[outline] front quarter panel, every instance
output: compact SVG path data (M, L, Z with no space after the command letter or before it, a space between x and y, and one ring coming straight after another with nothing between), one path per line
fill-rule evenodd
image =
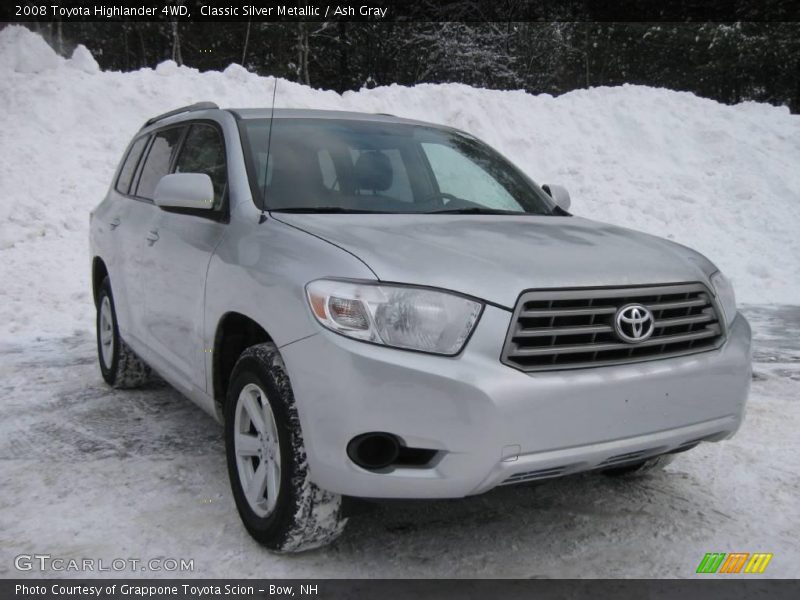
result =
M325 277L339 277L363 279L375 279L374 274L359 260L334 245L271 218L259 225L259 212L253 206L253 210L238 211L230 223L230 230L217 249L209 265L206 290L206 307L205 348L213 348L217 326L226 313L235 312L245 315L260 324L279 347L320 332L321 327L313 319L305 297L305 285L312 280ZM206 352L207 392L213 390L212 354Z

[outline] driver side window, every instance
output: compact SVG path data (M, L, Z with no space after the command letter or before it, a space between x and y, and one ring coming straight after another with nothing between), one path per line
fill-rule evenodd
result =
M227 186L227 179L225 149L220 132L213 126L201 123L193 123L188 133L175 166L175 173L203 173L208 175L211 179L214 190L214 208L217 209L221 206Z

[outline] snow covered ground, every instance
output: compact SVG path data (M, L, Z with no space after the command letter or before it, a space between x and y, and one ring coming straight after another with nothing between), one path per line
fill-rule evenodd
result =
M756 372L747 422L733 441L703 445L681 457L665 472L635 483L588 475L540 485L505 488L460 501L381 503L373 512L354 518L344 538L330 548L290 559L271 556L251 541L241 526L228 490L220 427L164 384L129 393L112 392L102 383L95 363L87 245L88 213L104 194L123 148L148 116L182 105L209 99L223 106L265 106L274 80L257 77L234 65L221 72L201 73L169 63L133 73L102 72L84 47L70 59L59 58L35 33L9 25L0 34L0 352L0 576L20 575L11 567L14 554L44 552L67 557L194 557L198 576L389 576L640 577L691 576L705 552L759 551L776 553L765 575L795 577L800 556L800 442L800 307L800 266L800 118L781 108L749 103L728 107L687 93L633 86L577 91L556 98L451 85L393 86L339 95L280 80L276 105L384 112L457 126L490 142L540 182L560 183L571 189L575 213L655 233L700 249L731 276L757 332Z
M13 571L13 557L21 553L44 553L67 558L153 558L162 557L194 559L196 577L692 577L705 552L771 552L775 554L763 577L797 577L800 560L800 436L800 307L750 307L747 312L757 330L755 375L746 423L731 441L702 445L682 455L664 472L636 481L611 480L601 475L586 475L534 485L499 488L484 495L461 500L430 502L382 502L371 512L352 517L344 536L331 547L291 558L272 555L251 540L239 520L228 486L220 425L164 384L129 392L111 391L101 380L95 362L93 338L87 333L33 343L0 345L0 470L0 577L37 575Z

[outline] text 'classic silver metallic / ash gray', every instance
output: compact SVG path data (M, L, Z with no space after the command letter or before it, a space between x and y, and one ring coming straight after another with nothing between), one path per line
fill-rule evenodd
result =
M98 315L98 360L107 383L128 388L146 381L150 368L223 423L233 495L247 531L273 551L298 551L326 544L341 534L346 518L342 497L397 498L453 498L482 493L495 487L596 469L614 475L642 472L699 443L727 439L741 426L750 380L750 328L736 307L732 286L708 259L690 249L660 238L570 215L567 190L556 185L539 187L518 168L474 137L450 128L383 115L301 110L224 110L204 102L151 119L130 142L107 196L91 214L92 275Z

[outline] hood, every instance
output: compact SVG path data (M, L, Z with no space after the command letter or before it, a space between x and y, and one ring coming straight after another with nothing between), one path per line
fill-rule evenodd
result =
M457 291L512 309L520 293L527 289L658 284L706 280L714 266L696 252L663 239L624 228L576 217L468 215L272 214L276 219L333 243L363 260L382 281L422 285Z

